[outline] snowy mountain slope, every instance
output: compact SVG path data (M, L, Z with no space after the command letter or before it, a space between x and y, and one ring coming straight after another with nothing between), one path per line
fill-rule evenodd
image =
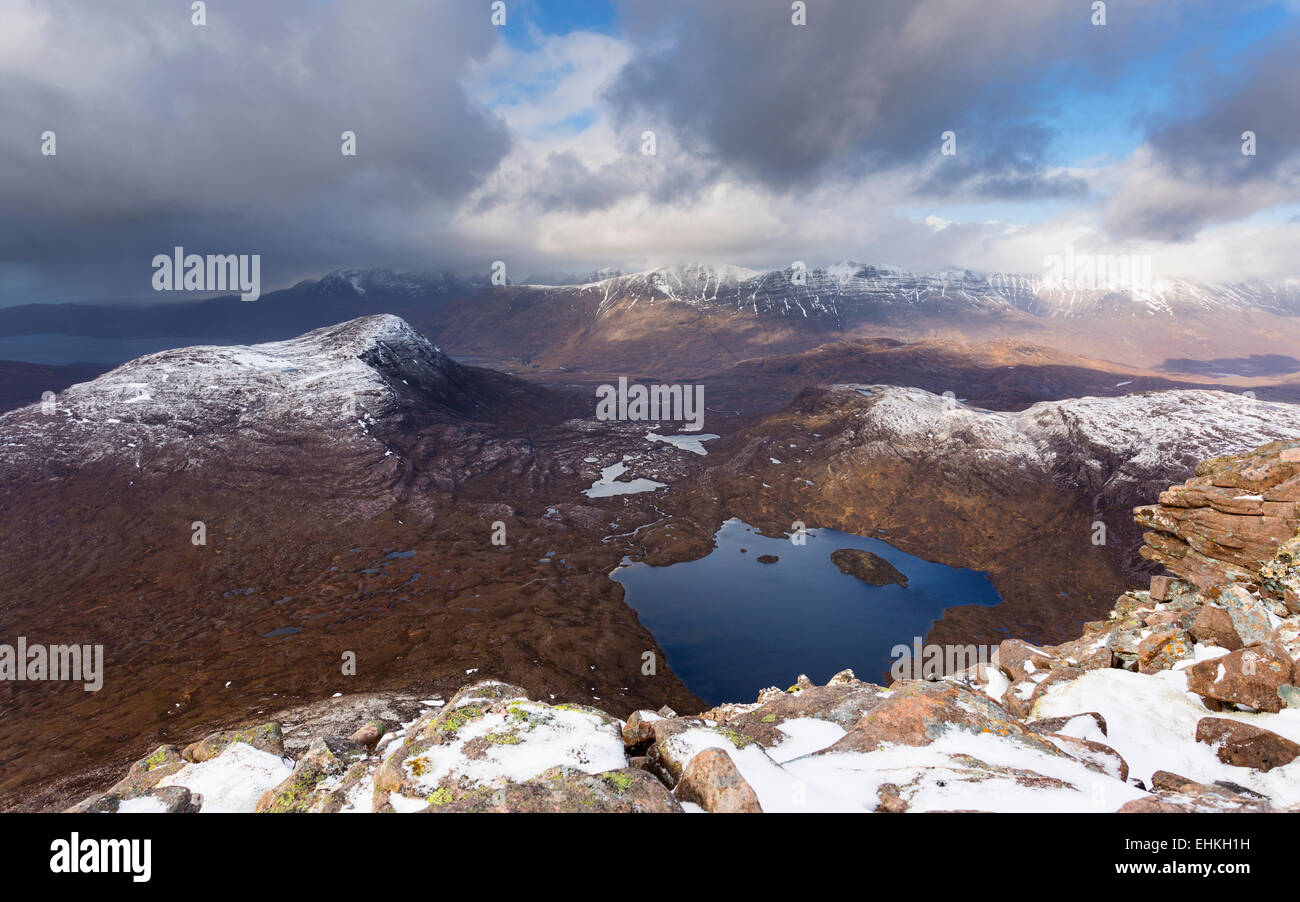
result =
M1285 315L1300 315L1300 284L1253 281L1212 285L1181 279L1124 287L1083 288L1033 275L994 272L982 273L956 268L918 274L892 265L866 265L849 261L822 267L764 271L691 263L609 278L575 287L579 290L603 295L602 311L614 300L636 302L679 301L706 308L713 307L806 318L832 317L879 308L992 315L1017 311L1038 317L1077 318L1111 315L1132 316L1171 316L1181 313L1217 313L1254 309Z
M540 389L457 364L398 317L386 314L360 318L283 341L245 346L197 346L144 355L89 382L73 385L57 395L51 405L31 405L0 416L0 466L30 463L44 466L55 460L85 463L103 459L149 455L192 464L209 455L220 456L245 439L260 445L291 444L294 436L310 436L313 442L375 444L379 433L397 434L416 424L438 420L487 422L543 393Z
M943 471L1033 475L1075 491L1097 493L1099 504L1130 504L1159 493L1165 485L1191 471L1197 462L1274 441L1300 436L1300 405L1255 400L1249 396L1217 391L1193 390L1162 391L1107 398L1090 397L1041 402L1019 412L986 411L920 389L875 385L834 387L853 396L848 429L835 440L861 454L913 455L934 459Z

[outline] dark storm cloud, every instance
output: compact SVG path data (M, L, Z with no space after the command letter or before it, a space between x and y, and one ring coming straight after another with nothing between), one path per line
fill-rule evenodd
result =
M1083 180L1067 173L1044 171L1038 149L1046 146L1051 134L1036 124L1007 122L997 131L979 128L965 128L957 132L958 152L929 169L913 186L912 192L919 197L941 200L961 194L997 200L1012 200L1042 198L1087 198L1090 189Z
M0 29L10 33L0 66L0 304L74 297L149 294L150 258L178 243L198 253L261 253L264 279L272 283L330 265L431 262L449 246L440 224L509 151L510 139L500 119L469 101L458 81L469 62L487 53L496 37L483 4L430 0L336 2L232 0L208 4L206 27L191 25L190 3L143 0L99 4L54 0L37 4L0 0ZM40 135L48 129L57 133L57 157L40 156ZM357 157L340 154L340 134L347 129L357 134Z
M667 154L663 157L642 156L635 147L629 146L621 158L598 165L588 165L573 150L553 151L537 162L523 164L518 172L512 173L508 184L499 185L484 193L475 203L476 210L484 211L501 204L519 204L537 214L564 212L582 214L608 209L628 198L643 197L655 203L666 204L693 198L713 183L722 172L722 166L706 161L693 161L685 165Z
M500 204L522 203L534 212L561 211L582 213L608 208L624 198L643 190L645 181L637 178L630 166L612 164L593 168L584 163L573 150L553 151L538 163L526 163L518 173L512 174L509 185L501 185L480 197L475 206L478 211L488 210Z
M805 187L831 175L851 176L892 167L916 167L918 193L963 191L975 197L1057 196L1082 193L1084 186L1043 172L1043 150L1050 136L1033 101L1039 78L1056 65L1103 79L1140 37L1139 19L1153 3L1125 3L1126 25L1091 26L1090 4L1076 0L874 0L816 0L807 4L807 25L793 26L789 0L653 0L628 0L623 7L630 27L642 34L641 48L607 94L625 122L674 129L694 152L722 161L733 171L777 189ZM951 130L959 137L957 164L934 172L943 132Z

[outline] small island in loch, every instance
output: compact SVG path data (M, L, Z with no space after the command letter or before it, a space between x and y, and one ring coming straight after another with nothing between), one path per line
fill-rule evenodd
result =
M870 552L858 549L845 548L834 551L830 557L831 562L842 572L878 588L895 583L907 588L909 578L887 561Z

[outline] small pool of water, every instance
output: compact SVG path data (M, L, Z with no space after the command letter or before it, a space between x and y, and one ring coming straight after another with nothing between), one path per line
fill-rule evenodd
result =
M930 562L898 550L884 541L827 529L810 530L802 547L786 539L765 538L738 518L726 521L715 536L716 550L701 559L658 568L639 563L622 566L610 575L625 587L625 599L666 652L669 666L691 690L711 704L753 701L760 690L773 684L785 688L804 672L819 685L843 668L852 668L861 680L879 681L897 659L889 654L896 645L912 646L914 637L924 637L946 608L966 604L995 605L1002 601L987 573ZM875 587L840 571L829 559L841 547L870 551L906 575L909 584ZM777 555L780 561L771 565L757 562L758 555Z

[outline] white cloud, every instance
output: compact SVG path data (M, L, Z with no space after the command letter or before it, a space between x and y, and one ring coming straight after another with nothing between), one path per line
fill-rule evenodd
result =
M588 154L591 162L606 162L612 153L604 126L569 128L565 124L588 114L595 116L603 88L626 64L632 53L627 43L605 35L589 32L574 32L562 35L535 35L536 47L525 50L501 41L485 59L472 67L464 83L471 97L501 116L517 138L528 143L526 151L533 154L570 149Z

